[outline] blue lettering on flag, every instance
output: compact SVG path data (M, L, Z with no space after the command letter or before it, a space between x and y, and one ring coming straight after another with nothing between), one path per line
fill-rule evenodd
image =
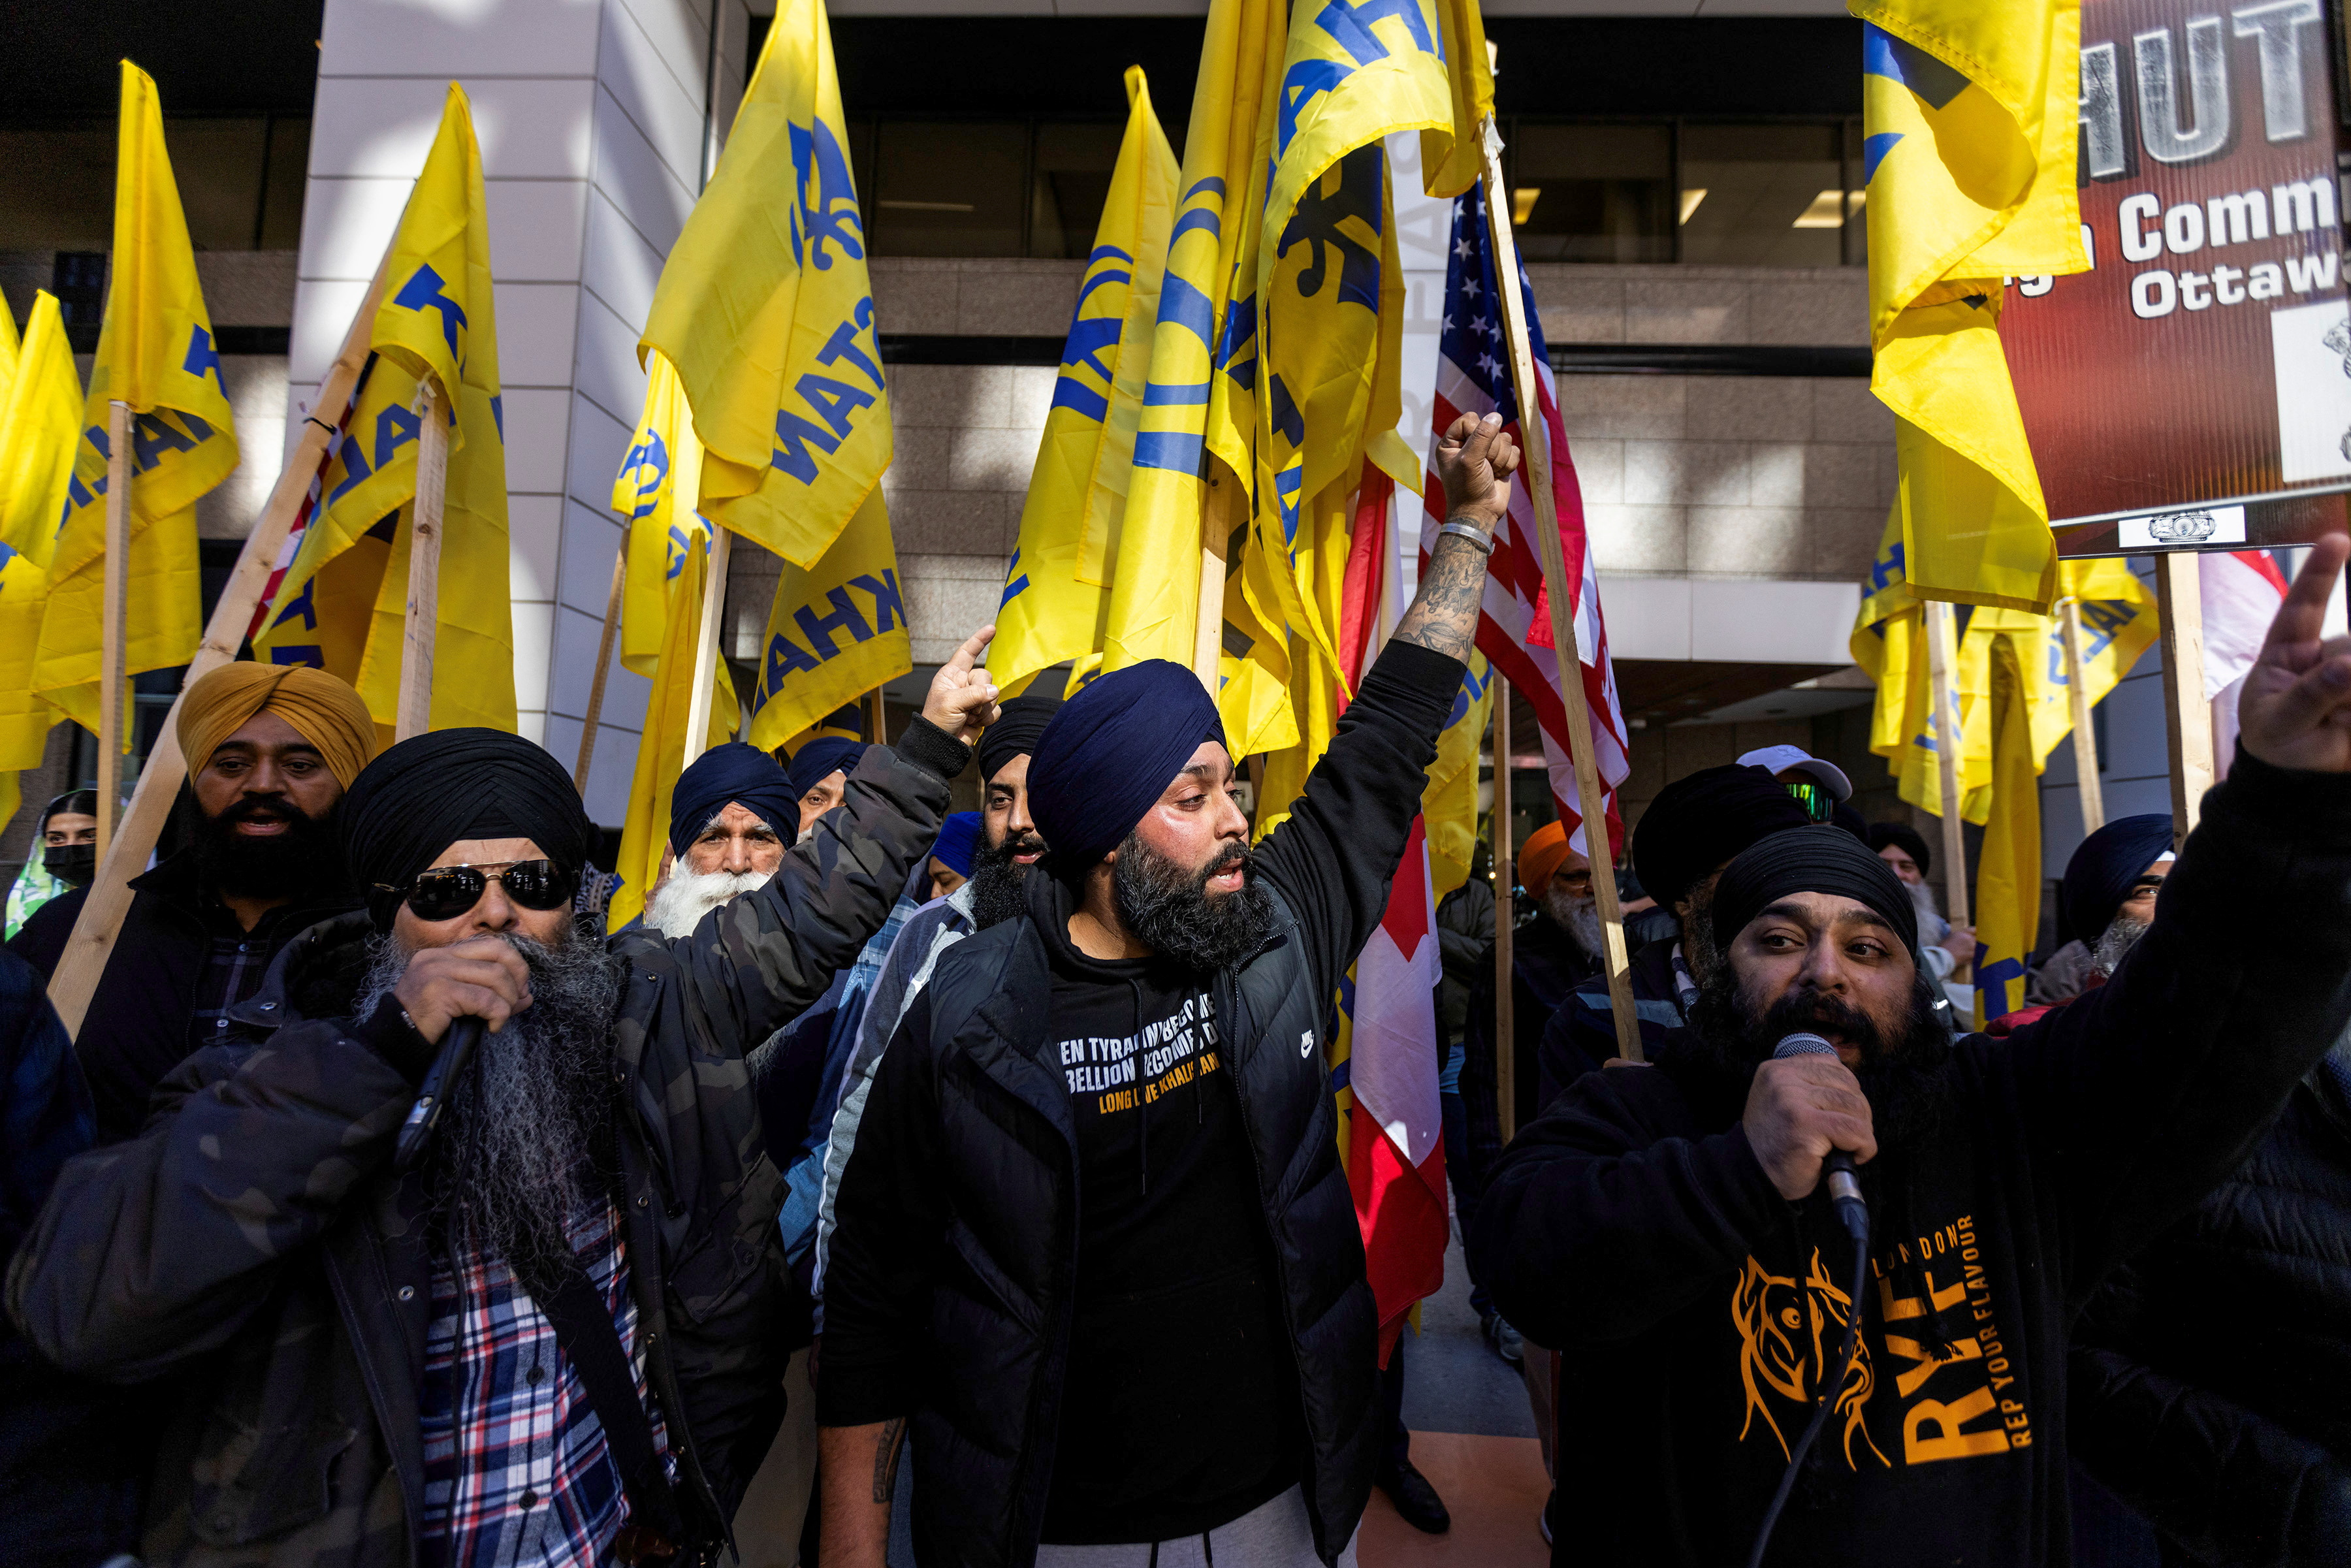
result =
M1079 364L1084 364L1108 382L1113 377L1114 365L1101 357L1117 347L1123 325L1122 319L1106 317L1073 320L1065 345L1061 380L1069 380L1067 372Z
M1178 326L1189 331L1207 348L1213 347L1210 340L1213 331L1213 302L1205 293L1171 271L1164 275L1158 315L1158 322Z
M1865 136L1864 142L1865 158L1863 184L1865 188L1874 177L1875 172L1896 143L1904 139L1904 132L1884 131Z
M420 434L421 416L411 409L392 404L379 411L372 459L373 467L379 471L396 455L400 447L416 441Z
M790 124L789 134L799 200L792 211L792 236L797 264L806 267L812 256L817 270L830 270L834 259L824 251L827 244L837 246L847 259L863 259L862 221L848 162L830 128L820 120L810 127Z
M846 438L852 433L852 418L856 412L875 402L874 395L850 384L810 372L800 377L794 388L838 437Z
M627 517L632 521L649 515L657 507L660 489L669 474L670 459L665 442L658 433L648 432L646 438L632 447L624 460L623 473L631 476L634 487L632 507Z
M1300 117L1308 103L1320 95L1331 91L1353 74L1353 68L1330 61L1311 58L1299 61L1286 75L1280 89L1278 107L1278 138L1275 159L1286 152L1296 133Z
M501 394L491 397L490 405L501 446L504 443L503 414L503 399Z
M196 324L192 329L191 340L182 370L201 379L209 374L225 397L225 384L222 381L218 354L211 335L204 325Z
M318 622L314 601L316 578L314 574L303 581L300 592L283 608L270 622L272 630L299 614L306 630L316 631Z
M850 585L866 591L874 601L873 634L881 634L905 623L905 612L893 570L885 568L880 580L869 575L860 575L850 580Z
M820 669L820 663L782 634L778 633L771 638L768 649L763 690L768 698L779 694L787 678L795 671L815 671Z
M1381 228L1383 143L1374 142L1345 155L1340 162L1337 187L1326 193L1320 180L1305 187L1280 238L1277 256L1285 259L1293 245L1303 243L1311 248L1311 258L1298 276L1297 287L1301 298L1319 295L1330 272L1331 253L1335 251L1340 261L1338 304L1356 304L1377 312L1381 262L1375 242ZM1358 219L1375 239L1368 247L1341 227L1349 218Z
M1880 75L1900 83L1933 109L1941 110L1971 84L1960 71L1915 46L1895 37L1874 26L1865 24L1865 75Z
M1171 256L1176 242L1187 232L1196 229L1205 230L1212 239L1220 239L1221 228L1220 213L1215 207L1202 206L1188 209L1177 220L1171 232L1169 246Z
M1372 24L1384 17L1404 20L1418 49L1430 54L1439 53L1436 41L1432 38L1416 0L1364 0L1359 5L1349 5L1346 0L1331 0L1316 16L1315 26L1343 47L1359 67L1387 57L1389 50L1372 31Z
M2009 988L2011 983L2022 981L2025 976L2024 965L2016 957L2004 958L1997 963L1986 964L1989 948L1979 941L1976 949L1976 988L1985 1022L2014 1010L2009 1000Z
M1282 436L1293 449L1301 446L1306 437L1302 412L1291 396L1282 378L1277 374L1270 379L1270 426L1273 434Z
M1057 380L1050 407L1070 408L1091 423L1100 423L1106 418L1108 408L1106 397L1065 371Z
M1008 603L1029 586L1029 578L1019 572L1020 551L1017 547L1008 562L1006 586L999 602L999 608Z
M444 334L453 359L460 358L458 333L469 324L465 311L444 292L445 282L430 265L420 265L416 273L402 286L392 302L397 306L420 313L429 308L440 311Z
M306 645L281 645L270 649L270 664L278 666L299 665L321 669L325 667L322 646L315 644Z
M341 443L341 459L344 465L346 476L327 497L326 507L330 508L350 490L371 476L373 471L358 441L348 440Z
M812 484L818 476L818 464L808 449L813 447L828 455L837 451L840 442L835 435L788 411L778 411L775 428L779 444L771 455L771 465L790 475L804 484Z
M860 302L857 322L845 321L838 324L817 357L820 363L830 365L843 358L850 360L872 382L878 391L883 386L883 375L878 365L855 344L862 325L870 324L872 305L869 297Z
M1151 384L1146 389L1145 406L1204 405L1209 402L1209 385L1206 382L1184 385Z
M1201 471L1205 438L1197 433L1166 432L1142 432L1137 435L1134 460L1136 466L1176 472L1196 476Z
M1890 545L1887 552L1874 562L1871 582L1873 594L1904 577L1904 544L1897 538Z
M862 643L873 635L872 630L842 587L828 590L826 597L832 608L830 613L819 617L812 603L794 610L793 618L805 640L827 662L843 651L835 642L833 633L845 631L854 643Z
M136 415L132 430L134 470L142 474L152 470L168 452L194 451L201 438L193 438L159 413ZM209 434L209 427L203 427L204 434Z

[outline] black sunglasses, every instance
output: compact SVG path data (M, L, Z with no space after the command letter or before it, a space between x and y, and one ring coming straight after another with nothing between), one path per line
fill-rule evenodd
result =
M428 922L446 921L466 914L480 901L491 881L497 882L516 904L539 912L561 908L574 900L577 876L546 858L484 867L460 865L434 868L419 873L405 891L404 903L419 919Z

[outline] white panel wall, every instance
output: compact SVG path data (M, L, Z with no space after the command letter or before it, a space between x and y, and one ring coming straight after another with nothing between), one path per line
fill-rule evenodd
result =
M611 572L622 536L609 495L643 393L634 349L662 265L701 185L710 74L740 84L747 12L736 0L330 0L326 10L290 359L288 403L299 420L392 233L437 125L447 82L460 80L470 97L484 163L506 411L517 696L522 731L569 764L576 757ZM608 680L588 805L601 822L620 821L647 684L614 665ZM730 115L737 88L727 87L718 108Z

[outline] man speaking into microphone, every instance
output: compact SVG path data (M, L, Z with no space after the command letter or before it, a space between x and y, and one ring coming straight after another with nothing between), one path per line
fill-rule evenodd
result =
M1470 1237L1474 1267L1508 1319L1562 1354L1553 1534L1560 1565L1744 1563L1811 1421L1823 1418L1762 1561L1777 1563L2065 1564L2071 1558L2064 1423L2069 1325L2104 1274L2231 1170L2351 1018L2351 638L2322 642L2321 614L2346 552L2339 536L2320 544L2281 609L2245 689L2239 755L2162 889L2152 925L2104 988L2004 1039L1951 1039L1935 1020L1908 892L1861 841L1825 825L1771 834L1723 871L1711 911L1722 964L1649 1067L1588 1074L1524 1131L1499 1163ZM1823 1170L1835 1150L1851 1155L1876 1232L1860 1260L1834 1210ZM1856 1312L1861 1333L1849 1365L1841 1352Z
M195 1053L165 1080L139 1136L69 1162L9 1270L7 1307L37 1350L68 1370L125 1382L183 1374L183 1397L152 1479L141 1557L151 1565L389 1568L712 1562L782 1415L784 1276L775 1226L783 1181L765 1148L744 1053L818 997L881 923L937 826L996 691L974 664L984 632L941 668L919 718L893 747L872 747L847 777L844 794L761 886L711 910L684 936L628 931L608 942L571 911L594 830L564 768L535 744L492 729L436 730L395 745L359 775L342 802L343 849L369 906L297 936L254 999L235 1010L240 1038ZM479 1027L469 1071L455 1072L422 1162L394 1161L395 1137L436 1071Z

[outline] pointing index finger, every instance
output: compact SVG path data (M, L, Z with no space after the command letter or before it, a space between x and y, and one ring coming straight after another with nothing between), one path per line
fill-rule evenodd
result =
M2315 645L2323 640L2325 612L2347 553L2351 553L2351 538L2336 534L2325 536L2314 545L2311 555L2297 574L2270 626L2263 652Z
M949 661L948 667L962 672L970 670L996 633L996 625L990 623L980 628L959 647Z

